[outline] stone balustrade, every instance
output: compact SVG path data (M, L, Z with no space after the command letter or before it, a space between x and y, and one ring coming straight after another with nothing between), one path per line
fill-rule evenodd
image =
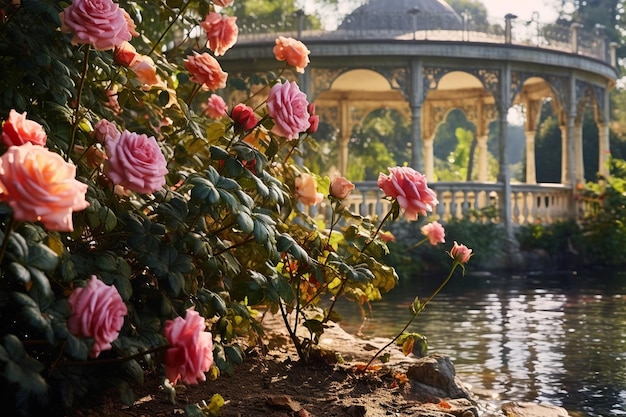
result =
M505 187L501 183L475 182L433 182L428 185L436 192L439 203L433 214L443 223L456 219L466 218L476 222L502 222L500 211L501 197ZM557 184L512 184L510 188L511 220L512 225L524 225L540 223L545 224L571 219L582 214L578 212L583 207L575 205L570 187ZM346 201L347 207L353 212L364 216L381 218L389 211L390 203L373 180L355 183L356 188ZM317 207L308 208L311 215L330 219L330 205L326 201Z

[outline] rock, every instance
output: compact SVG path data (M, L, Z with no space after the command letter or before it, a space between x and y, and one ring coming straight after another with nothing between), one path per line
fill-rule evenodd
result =
M524 402L510 402L502 405L502 410L507 417L570 417L567 411L561 407L547 404L539 404Z
M471 399L472 395L456 375L455 369L449 357L439 354L434 354L426 357L417 359L414 364L409 367L406 373L411 382L414 389L420 390L429 395L440 398L462 398Z

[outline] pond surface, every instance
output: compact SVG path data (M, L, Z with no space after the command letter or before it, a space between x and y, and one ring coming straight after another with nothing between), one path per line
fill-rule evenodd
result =
M461 379L484 397L492 396L496 405L502 401L546 402L566 408L572 416L604 417L626 415L626 273L601 271L515 276L455 276L448 285L426 308L408 330L428 337L430 353L438 352L450 356ZM372 304L372 310L361 331L365 337L381 336L392 337L410 320L409 307L416 295L425 300L440 283L439 278L418 281L405 279L381 301ZM341 327L356 334L361 324L357 307L341 303L339 311L345 317Z

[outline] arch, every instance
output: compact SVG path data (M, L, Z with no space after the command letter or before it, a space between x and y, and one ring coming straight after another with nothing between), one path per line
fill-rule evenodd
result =
M352 91L357 90L373 92L387 91L392 89L388 80L382 75L374 70L366 69L353 69L345 72L336 77L332 82L330 86L330 90Z

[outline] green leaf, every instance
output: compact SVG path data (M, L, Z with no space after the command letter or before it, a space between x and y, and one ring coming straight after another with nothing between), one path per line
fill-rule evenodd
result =
M237 217L237 222L241 231L246 234L252 233L254 230L254 222L251 216L247 213L243 211L241 211L237 214L236 219Z
M125 373L136 383L142 385L144 382L144 371L136 360L130 360L132 361L127 361L123 363L123 368Z
M37 244L29 246L29 254L27 260L28 266L39 269L43 271L53 271L56 267L59 261L57 254L48 247L42 244Z

